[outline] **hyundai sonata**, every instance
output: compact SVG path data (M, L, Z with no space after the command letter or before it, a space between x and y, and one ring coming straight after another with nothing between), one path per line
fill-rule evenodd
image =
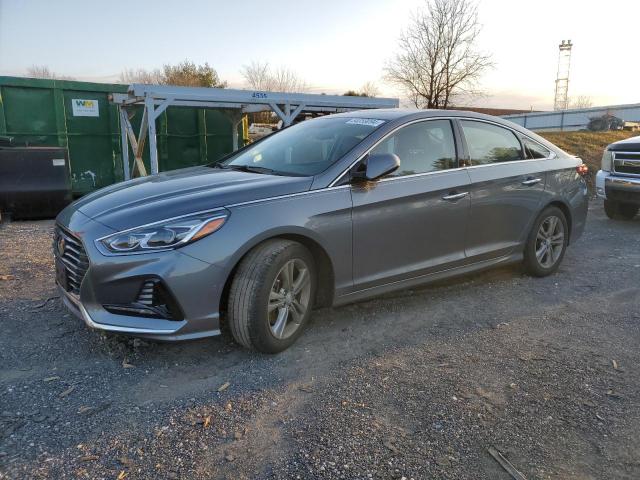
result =
M461 111L410 111L397 109L360 111L327 116L291 126L236 151L217 164L173 171L120 183L89 194L66 208L57 218L54 243L57 282L67 306L93 328L164 340L191 339L219 334L226 323L238 344L264 352L278 352L290 346L300 335L314 307L340 305L392 291L493 266L521 261L532 276L545 276L557 271L568 245L582 234L587 212L587 190L584 164L535 134L503 119Z

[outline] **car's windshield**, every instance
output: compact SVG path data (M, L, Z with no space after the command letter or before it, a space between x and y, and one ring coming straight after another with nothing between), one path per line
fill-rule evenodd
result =
M253 146L246 148L222 162L219 167L246 170L261 173L269 173L285 175L311 176L322 172L344 155L382 124L384 120L365 118L334 117L305 121L264 139Z

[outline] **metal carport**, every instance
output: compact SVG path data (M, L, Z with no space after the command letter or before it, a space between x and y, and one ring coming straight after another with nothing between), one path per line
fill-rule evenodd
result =
M233 150L239 147L237 128L244 114L270 110L276 113L287 127L300 114L306 112L335 113L353 110L383 108L397 108L400 100L392 98L380 98L256 91L197 87L186 87L138 84L129 85L127 94L112 93L112 102L118 106L121 136L124 176L125 180L130 179L132 171L129 167L129 143L134 154L134 166L140 175L147 175L142 158L145 143L148 136L150 158L151 174L158 173L158 157L156 133L156 120L169 106L225 109L232 120L233 128ZM129 108L135 105L144 105L143 114L139 132L137 137L131 125Z

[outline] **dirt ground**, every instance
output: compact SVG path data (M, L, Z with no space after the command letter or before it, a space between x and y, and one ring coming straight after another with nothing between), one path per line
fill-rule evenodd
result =
M319 309L299 343L277 357L243 351L225 337L175 344L146 342L94 332L64 310L54 288L50 249L52 222L15 222L0 228L0 478L86 478L95 479L186 478L485 479L511 479L487 451L493 446L529 479L640 479L640 220L620 222L605 219L600 202L593 202L585 235L570 247L558 274L542 279L529 278L517 267L503 268L336 309Z

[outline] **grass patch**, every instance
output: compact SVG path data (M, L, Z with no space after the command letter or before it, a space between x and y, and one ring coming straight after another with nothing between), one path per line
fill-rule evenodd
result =
M574 132L535 132L568 153L580 157L584 163L588 165L591 175L594 176L600 168L602 155L606 146L614 142L638 135L638 132L622 131L594 132L584 131L578 131Z
M589 190L591 195L595 195L595 180L597 172L600 170L602 155L606 146L614 142L638 135L638 132L622 131L592 132L588 131L575 131L571 132L535 132L571 155L575 155L582 159L585 164L589 167L589 172L585 177L587 181Z

